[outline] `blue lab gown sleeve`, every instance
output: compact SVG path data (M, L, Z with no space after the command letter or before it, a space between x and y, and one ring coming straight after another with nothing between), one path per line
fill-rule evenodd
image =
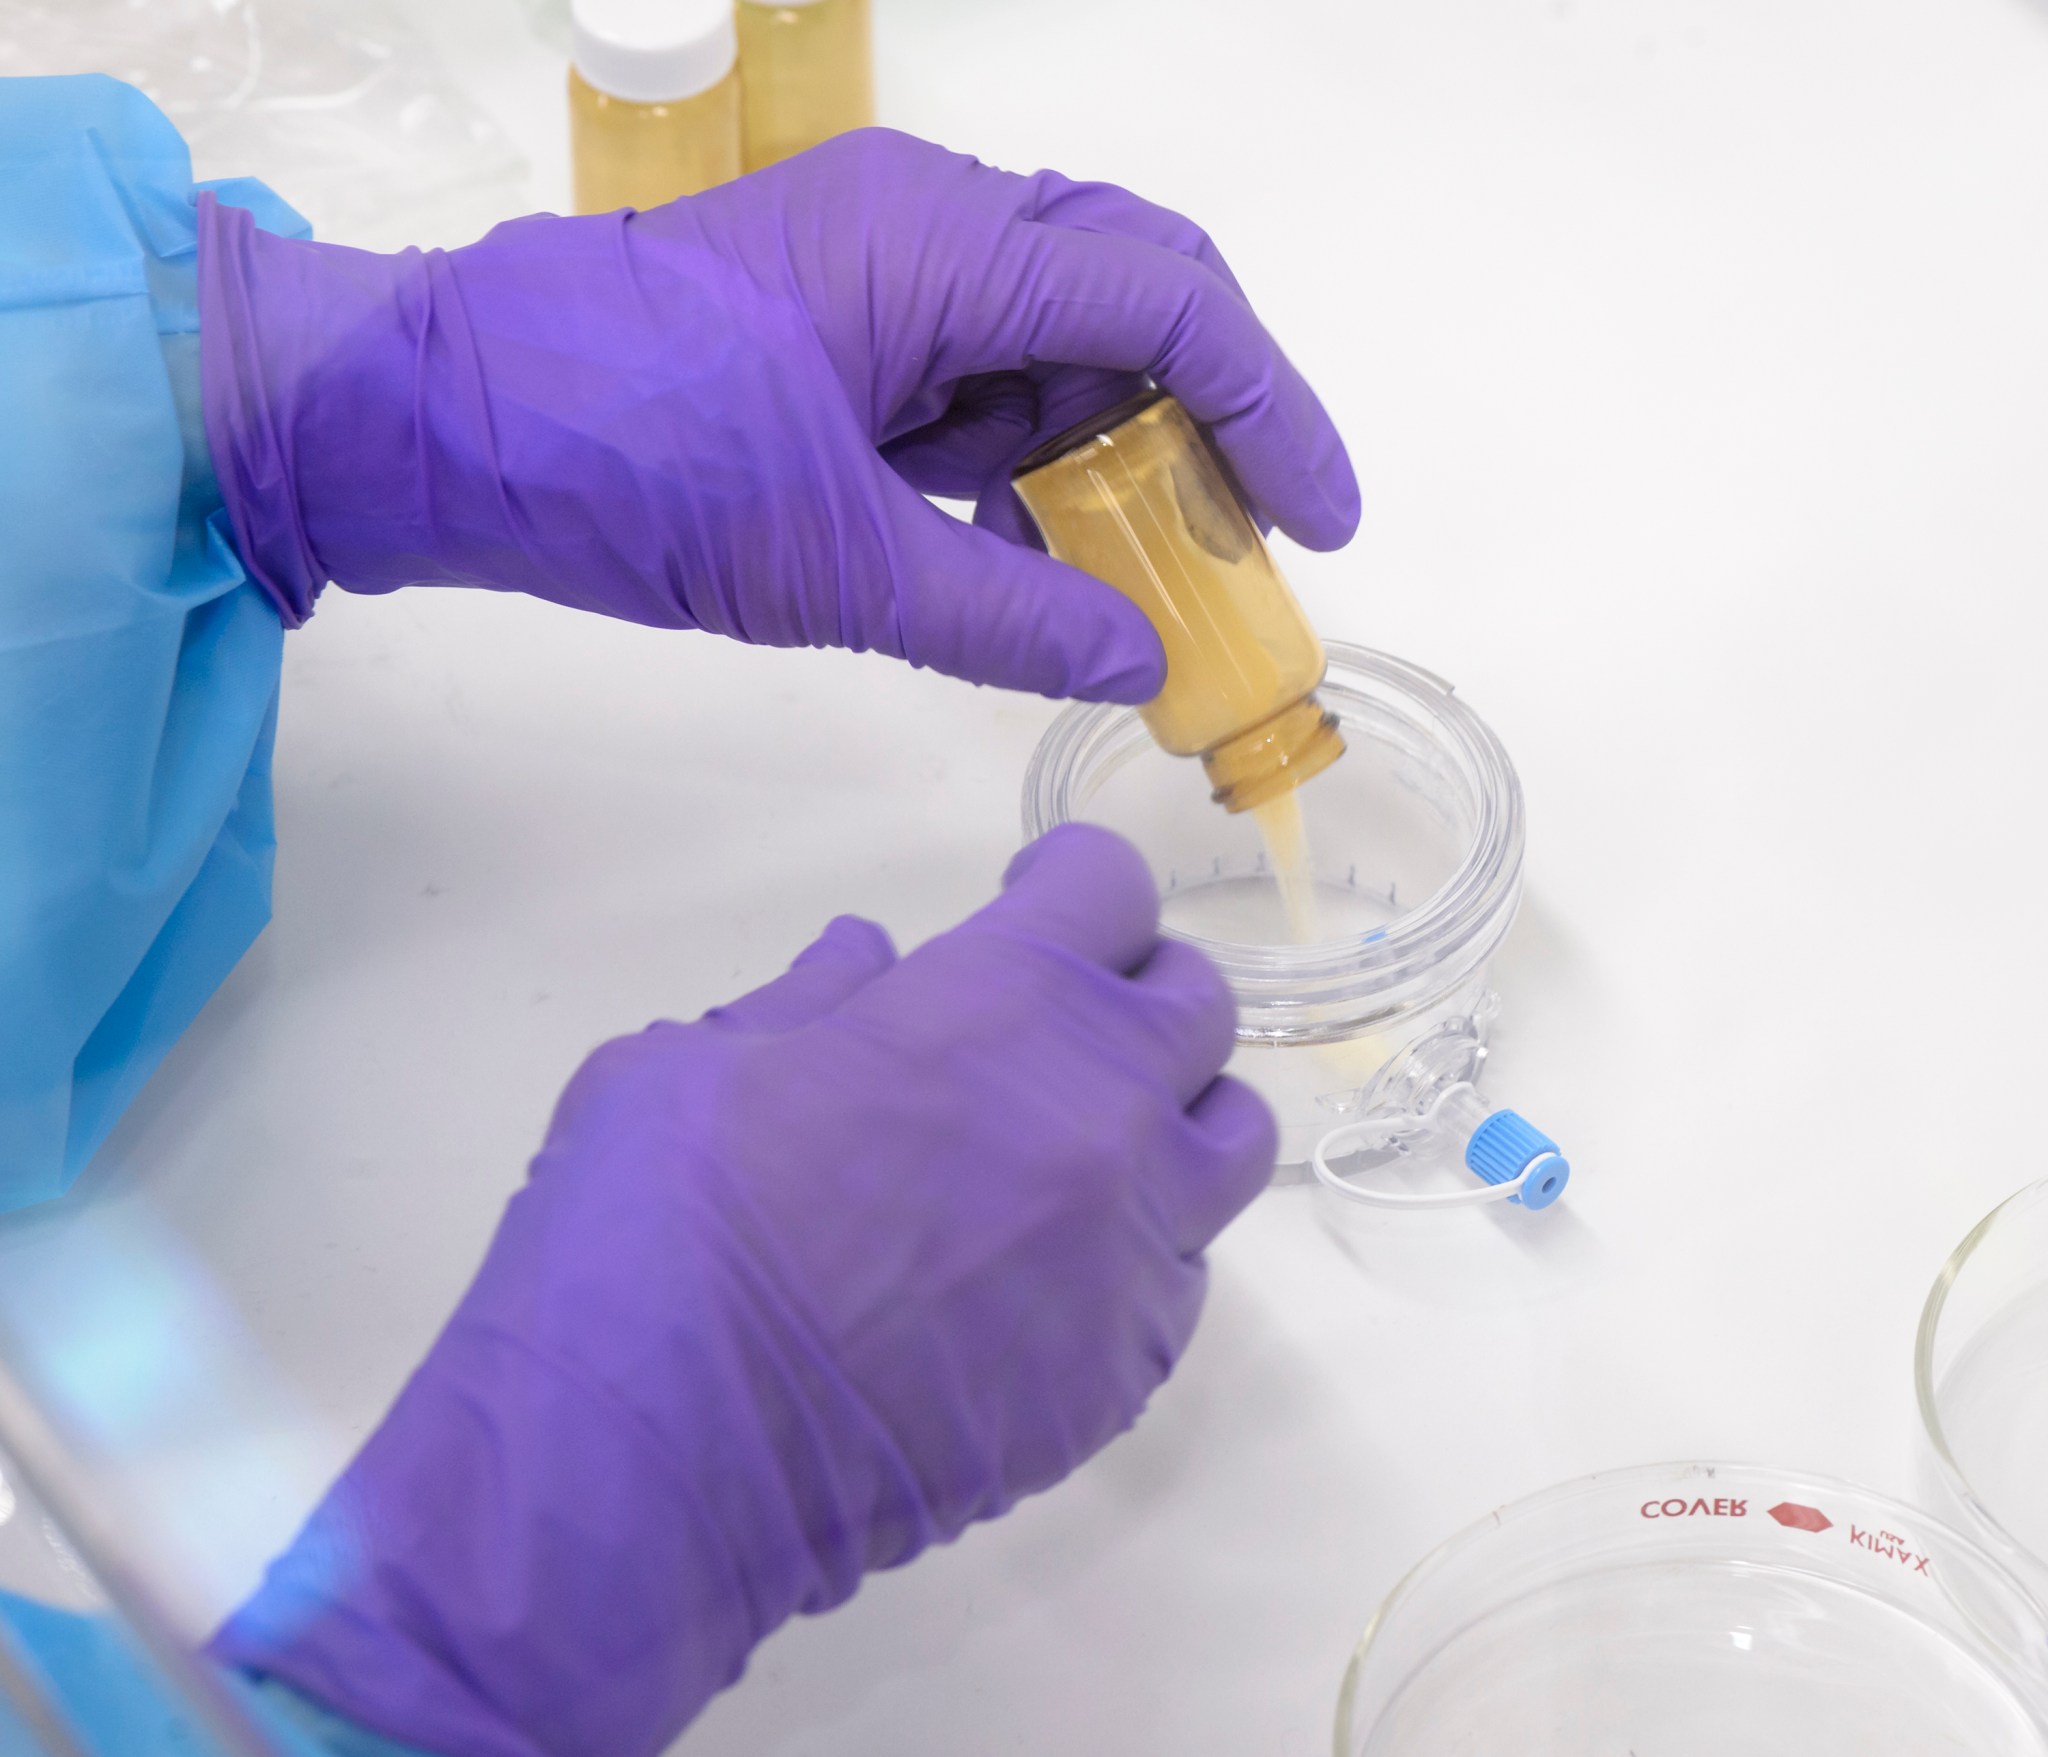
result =
M200 419L193 180L184 140L140 92L102 76L0 79L0 1211L49 1198L67 1188L163 1056L267 922L274 846L270 773L283 629L269 601L246 577L228 536ZM270 230L305 236L305 223L259 183L207 184Z
M0 1591L0 1646L74 1742L92 1757L225 1757L195 1717L175 1700L111 1617L78 1613ZM346 1723L274 1683L253 1683L236 1674L224 1674L226 1683L278 1757L425 1757ZM0 1687L0 1757L54 1757L31 1730L25 1716L9 1705Z

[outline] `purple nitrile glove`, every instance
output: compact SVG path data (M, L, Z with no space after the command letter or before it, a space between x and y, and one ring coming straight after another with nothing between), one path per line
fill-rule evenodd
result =
M1196 950L1159 936L1151 878L1136 851L1101 829L1070 825L1019 855L998 901L900 961L874 925L842 917L777 981L691 1025L665 1023L599 1048L568 1086L526 1187L511 1203L476 1283L396 1405L257 1595L215 1640L219 1657L283 1681L363 1727L451 1757L646 1757L662 1747L787 1616L840 1603L859 1581L1059 1480L1133 1421L1187 1343L1204 1291L1203 1247L1264 1183L1276 1148L1271 1114L1249 1088L1217 1074L1231 1050L1235 1012L1221 979Z
M1032 549L1007 473L1033 445L1127 395L1135 374L1150 374L1211 425L1257 509L1310 547L1338 547L1356 528L1359 496L1341 442L1314 396L1251 311L1214 246L1194 224L1112 186L1010 175L903 135L865 130L721 188L644 213L518 219L464 249L386 256L259 233L243 211L202 202L200 253L204 411L214 463L246 563L296 625L326 580L364 592L424 581L510 588L651 625L709 629L762 645L871 648L971 680L1057 694L1142 702L1162 685L1162 652L1146 620L1116 592ZM980 531L938 512L923 493L980 500Z

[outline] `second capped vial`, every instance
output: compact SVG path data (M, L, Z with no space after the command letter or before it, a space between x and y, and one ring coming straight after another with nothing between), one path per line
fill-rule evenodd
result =
M872 125L874 118L870 0L736 0L743 93L743 161L748 172L779 162L839 133Z
M731 0L571 0L574 63L568 75L574 204L579 214L650 208L729 180L741 173L741 105L737 36Z

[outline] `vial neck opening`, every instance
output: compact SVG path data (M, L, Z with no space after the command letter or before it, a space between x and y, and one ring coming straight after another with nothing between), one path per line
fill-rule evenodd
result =
M1212 799L1233 814L1249 810L1282 795L1329 767L1345 750L1336 716L1325 710L1313 692L1268 719L1220 743L1202 756L1212 790Z

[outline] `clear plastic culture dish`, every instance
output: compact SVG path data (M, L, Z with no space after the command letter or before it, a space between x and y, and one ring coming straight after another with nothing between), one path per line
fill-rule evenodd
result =
M2027 1578L2038 1595L2048 1596L2048 1180L2016 1193L1975 1227L1945 1263L1923 1310L1915 1357L1916 1393L1942 1489L1962 1522Z
M1971 1540L1901 1505L1840 1482L1757 1467L1692 1463L1641 1468L1589 1477L1501 1509L1433 1553L1394 1588L1367 1629L1344 1680L1334 1736L1335 1757L1979 1757L2039 1757L2048 1751L2048 1642L2041 1608L2018 1579Z
M1461 1147L1495 1115L1472 1096L1495 1006L1487 966L1513 922L1520 898L1524 837L1522 789L1500 740L1442 681L1406 662L1359 647L1331 644L1319 699L1340 726L1346 754L1298 788L1318 934L1309 944L1294 941L1265 845L1251 816L1219 810L1197 765L1159 749L1135 709L1096 705L1066 709L1040 743L1025 780L1024 826L1027 839L1075 818L1098 822L1129 837L1148 858L1160 889L1164 930L1200 947L1222 970L1239 1004L1238 1049L1231 1068L1266 1095L1280 1119L1282 1165L1309 1164L1335 1131L1382 1120L1372 1145L1396 1152L1429 1133L1455 1133ZM1561 1189L1565 1168L1552 1143L1533 1132L1511 1138L1503 1177L1471 1165L1490 1184L1456 1196L1519 1192L1535 1207ZM1516 1181L1547 1151L1542 1184Z

